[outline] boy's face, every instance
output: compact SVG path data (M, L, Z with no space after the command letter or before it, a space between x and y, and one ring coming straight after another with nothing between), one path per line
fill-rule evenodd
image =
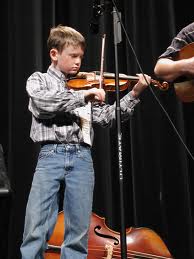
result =
M51 59L55 66L55 68L66 74L74 75L78 73L79 69L80 69L81 63L84 53L83 49L79 46L75 47L71 45L68 45L70 46L64 48L62 52L60 53L55 49L51 49L50 53Z

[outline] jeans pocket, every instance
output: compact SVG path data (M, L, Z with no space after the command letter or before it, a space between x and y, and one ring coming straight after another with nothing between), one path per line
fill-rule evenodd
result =
M91 149L89 148L81 147L79 151L77 153L78 158L83 160L84 161L85 161L92 164L93 162L91 154Z
M38 158L39 160L45 158L46 158L52 155L52 153L53 155L55 151L54 150L54 145L52 144L50 145L46 145L41 148Z

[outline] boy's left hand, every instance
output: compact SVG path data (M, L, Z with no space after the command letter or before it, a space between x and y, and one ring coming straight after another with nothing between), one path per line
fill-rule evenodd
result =
M139 78L138 82L136 83L131 91L131 95L132 94L134 98L137 98L144 89L148 87L148 86L151 82L151 77L145 74L144 75L142 74L137 74L137 75Z

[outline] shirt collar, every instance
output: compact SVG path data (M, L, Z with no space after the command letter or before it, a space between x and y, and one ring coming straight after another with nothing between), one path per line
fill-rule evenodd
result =
M58 81L65 81L66 79L65 75L60 71L56 69L53 65L54 64L51 64L48 69L47 72L47 73L53 77Z

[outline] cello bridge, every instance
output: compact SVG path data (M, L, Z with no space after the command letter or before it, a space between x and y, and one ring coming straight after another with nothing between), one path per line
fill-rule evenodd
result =
M105 247L105 248L107 251L107 255L105 259L112 259L113 253L113 246L111 245L106 244Z

